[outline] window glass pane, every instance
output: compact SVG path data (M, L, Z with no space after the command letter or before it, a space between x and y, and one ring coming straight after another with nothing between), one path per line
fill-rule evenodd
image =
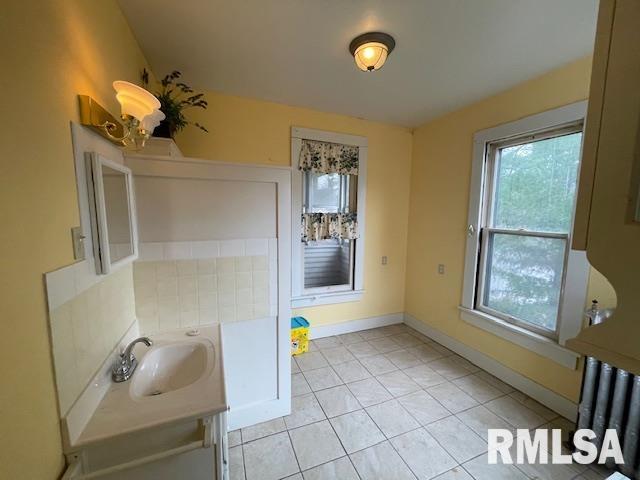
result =
M493 211L493 226L497 228L566 233L570 231L576 191L582 132L501 148L497 159Z
M491 233L488 243L484 303L487 307L544 329L555 331L562 280L565 248L565 240L551 238Z
M353 257L351 253L353 241L339 241L334 239L308 243L310 244L304 246L304 287L309 288L342 285L351 285L353 266Z
M340 184L341 184L341 175L336 173L328 174L322 174L310 173L310 179L309 206L310 212L325 213L338 213L342 204Z

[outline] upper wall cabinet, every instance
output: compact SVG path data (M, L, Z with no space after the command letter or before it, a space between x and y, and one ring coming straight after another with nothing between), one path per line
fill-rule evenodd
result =
M135 260L138 254L137 235L132 177L131 170L96 153L90 153L87 158L87 177L93 239L94 254L97 273L107 274L115 267Z
M586 249L590 263L605 275L616 291L618 302L615 314L603 323L586 328L575 338L566 343L570 348L636 374L640 374L640 297L637 292L640 281L640 224L638 215L640 179L640 24L640 3L636 0L602 0L599 15L588 113L573 248Z

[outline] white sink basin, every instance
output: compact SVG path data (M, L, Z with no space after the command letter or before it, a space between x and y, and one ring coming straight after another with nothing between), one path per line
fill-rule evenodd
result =
M109 378L109 386L80 435L74 433L69 446L74 448L129 433L178 421L205 417L228 410L224 378L221 333L219 324L199 327L200 335L190 337L191 327L152 335L153 344L150 348L139 344L134 350L139 363L131 379L125 382L115 383Z
M137 398L159 396L185 388L203 378L212 365L211 351L202 342L182 341L152 347L141 360L132 378L130 390L132 396Z

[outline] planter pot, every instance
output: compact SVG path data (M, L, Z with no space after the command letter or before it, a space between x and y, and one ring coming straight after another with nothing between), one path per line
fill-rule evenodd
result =
M155 129L153 133L153 137L166 138L174 138L176 131L175 127L164 119Z

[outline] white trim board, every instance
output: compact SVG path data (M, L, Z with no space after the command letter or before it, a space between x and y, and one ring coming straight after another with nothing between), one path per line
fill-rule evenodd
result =
M426 324L409 314L404 313L404 323L427 336L431 338L495 376L556 412L574 422L577 416L578 405L545 387L529 379L494 359L478 351Z
M368 142L366 137L298 127L291 127L291 183L292 203L291 217L292 233L292 258L291 295L294 300L293 307L298 307L360 301L358 295L346 296L345 292L353 294L364 290L364 269L366 226L366 203ZM304 252L300 238L299 226L302 209L303 176L297 165L303 139L359 146L359 173L357 177L357 218L360 237L356 239L353 279L353 289L332 292L314 293L305 290L303 278ZM321 294L323 299L317 301ZM311 299L305 303L305 298ZM331 302L333 296L336 300Z
M582 329L583 313L588 285L589 265L584 252L571 250L571 235L567 244L566 272L561 293L561 304L559 313L558 348L554 348L539 341L532 341L531 335L522 333L524 329L508 328L496 318L481 314L476 307L476 298L479 285L479 261L481 257L481 242L480 233L483 227L485 213L483 207L487 191L490 187L487 178L488 161L487 157L489 146L492 142L505 140L525 134L532 134L561 126L584 122L588 101L580 101L568 105L536 114L514 121L476 132L473 138L473 149L468 216L468 227L465 251L463 286L461 305L463 312L462 318L478 327L507 339L570 368L575 368L575 356L572 358L567 349L561 349L567 339L574 337Z
M360 301L364 293L362 290L354 291L356 290L351 290L347 291L341 291L325 294L321 294L292 298L292 308L303 308L321 305L333 304Z
M310 326L310 338L314 339L355 332L390 325L403 323L404 319L404 313L394 313L385 315L354 320L328 325Z
M478 310L471 310L463 307L459 307L461 318L468 323L477 327L547 358L565 367L576 371L580 356L579 354L556 343L552 340L513 324L508 323L487 314Z

